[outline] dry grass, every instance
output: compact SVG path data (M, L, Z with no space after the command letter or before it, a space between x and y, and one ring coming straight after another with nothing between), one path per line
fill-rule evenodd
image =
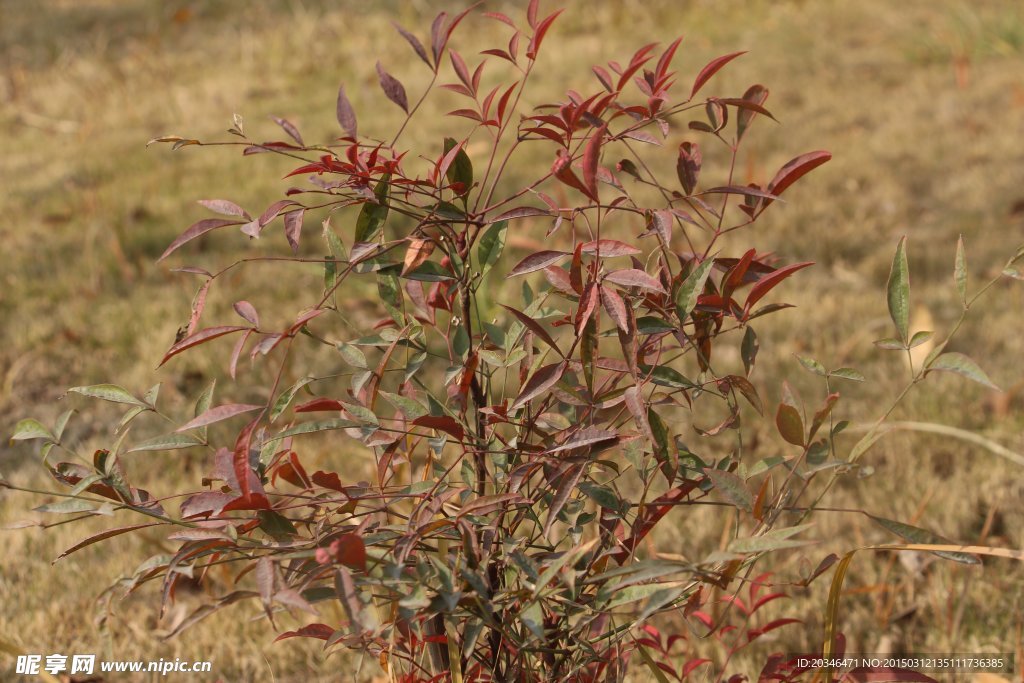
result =
M55 0L38 4L0 0L0 125L7 133L0 165L3 265L0 293L0 432L27 414L49 421L63 406L54 402L67 386L114 380L136 391L164 381L162 401L178 412L223 364L223 352L152 369L187 314L193 283L152 264L167 242L201 213L191 200L216 194L250 206L266 205L280 192L275 161L204 150L143 149L144 141L167 132L216 138L238 111L251 129L276 136L266 114L285 115L300 125L307 140L327 140L334 134L333 93L343 79L358 107L381 103L379 121L364 115L364 126L384 130L396 119L377 92L372 59L379 56L413 93L422 74L388 24L390 18L421 28L432 3L334 3L296 0L253 3L117 0ZM915 307L942 332L958 314L950 276L956 235L965 235L973 283L989 276L1024 238L1024 12L1013 2L790 1L784 2L596 3L570 10L557 26L544 59L551 68L535 90L538 101L585 77L590 64L606 53L624 57L642 42L688 35L678 59L686 74L720 52L751 50L717 84L721 92L738 92L752 82L765 82L783 126L763 126L743 174L760 181L796 152L824 147L836 156L753 233L737 237L793 260L817 260L785 298L799 307L758 328L763 343L757 386L774 399L782 375L789 375L810 403L823 392L792 358L794 352L811 354L831 366L854 365L870 377L867 385L844 388L844 408L853 419L869 419L900 390L907 368L869 344L885 333L884 280L896 238L909 233ZM158 620L148 597L120 603L104 632L94 624L94 594L164 545L158 537L122 537L49 566L60 551L87 533L83 525L4 532L0 565L0 636L35 652L103 652L119 658L210 658L224 680L334 680L352 664L305 644L271 646L265 625L246 604L211 618L176 641L162 642L151 633ZM855 561L842 607L852 651L890 647L922 652L1021 651L1024 572L1006 562L993 562L982 570L867 553ZM865 458L874 475L838 486L828 502L919 523L957 540L1024 547L1021 468L982 450L935 436L897 434L887 438ZM1021 402L943 378L914 391L897 415L969 428L1023 453ZM1006 280L971 318L955 347L975 356L1002 387L1022 381L1024 288ZM796 572L800 562L888 537L855 514L818 516L820 547L774 564L777 572ZM784 610L807 621L770 649L810 649L820 640L825 585L816 585ZM679 528L680 551L696 555L719 544L723 517L704 509ZM130 464L143 479L161 473L164 488L199 478L200 464L162 455ZM0 472L24 486L44 482L30 448L4 449ZM84 449L102 443L106 413L89 411L71 424ZM33 501L0 491L0 522L22 519ZM238 237L216 236L193 262L221 263ZM261 294L267 311L288 301L294 281ZM418 132L424 140L439 140L445 121ZM485 40L489 26L462 32L469 42ZM255 251L281 250L270 238L252 246ZM241 279L235 285L255 291L259 281ZM765 438L761 449L770 455L778 444Z

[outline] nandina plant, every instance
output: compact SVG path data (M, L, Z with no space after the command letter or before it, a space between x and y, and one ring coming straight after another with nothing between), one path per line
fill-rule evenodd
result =
M165 605L186 575L203 579L214 565L235 565L238 587L175 626L172 636L227 604L257 600L275 628L282 612L319 614L317 602L338 601L348 617L341 623L311 622L278 636L311 638L370 654L398 681L620 681L630 666L646 666L659 680L684 679L697 668L713 667L722 679L735 651L795 618L760 618L759 609L785 595L755 566L768 553L802 545L806 525L784 526L781 511L800 511L812 479L836 465L835 381L863 379L849 367L829 371L809 358L803 364L825 378L826 391L811 420L786 385L774 421L793 452L759 459L742 440L741 419L762 414L764 401L751 379L759 346L751 322L789 307L765 300L784 281L811 263L787 263L755 249L723 252L721 237L757 222L796 181L831 158L823 151L799 154L763 184L736 181L737 160L754 123L772 118L762 84L730 97L706 95L716 73L743 53L726 54L689 75L672 67L682 41L640 47L626 62L609 61L559 101L526 110L521 102L558 12L542 15L534 0L523 17L439 13L426 40L397 28L427 70L429 84L412 103L403 84L377 64L382 95L406 114L395 132L369 131L341 87L335 105L341 136L328 145L308 145L293 123L276 118L287 140L253 141L237 116L228 141L204 142L170 135L153 141L182 146L237 145L247 154L275 153L296 185L258 214L222 198L199 202L220 217L198 220L169 245L159 261L183 258L194 240L214 230L237 229L247 241L281 232L292 254L244 256L214 269L185 264L174 269L201 279L189 321L161 360L165 364L202 346L222 355L232 380L244 355L255 364L235 393L266 396L258 403L216 403L212 384L198 399L192 416L164 415L155 386L141 398L117 385L78 386L70 392L125 405L112 445L79 462L50 462L53 451L75 452L62 438L69 411L51 429L32 419L18 424L15 439L41 439L44 466L66 490L44 512L91 514L113 508L149 518L87 538L63 554L136 529L165 530L177 552L149 559L121 586L128 591L158 580ZM322 270L322 285L289 294L299 308L283 328L264 324L254 302L235 302L236 321L205 319L206 295L245 265ZM130 483L122 463L135 453L186 449L206 454L210 471L197 490L156 497ZM728 550L701 557L698 549L659 546L658 526L708 502L739 520ZM470 58L450 47L453 32L466 20L506 24L507 41ZM899 337L884 344L906 351L921 340L908 338L906 256L901 242L888 294ZM454 99L450 136L428 142L413 134L421 106L431 94ZM143 441L128 438L130 427L150 414L174 421L175 431ZM988 379L965 359L937 352L913 380L936 368ZM716 663L681 634L663 634L650 620L722 642ZM347 455L337 471L306 468L307 454L329 449ZM764 680L795 680L802 671L779 655L767 661ZM743 370L720 371L716 351L722 343L739 347ZM361 325L348 313L352 299L376 299L376 317ZM513 260L508 235L527 233L540 248ZM701 146L721 145L725 166L705 169ZM880 519L910 541L936 543L919 529ZM304 225L321 224L325 246L310 248ZM858 445L847 467L880 435L876 428ZM801 583L812 581L838 559L832 555ZM826 653L842 641L831 621Z

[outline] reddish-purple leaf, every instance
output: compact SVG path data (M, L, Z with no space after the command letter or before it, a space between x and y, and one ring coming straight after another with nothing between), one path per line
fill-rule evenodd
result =
M237 221L221 219L205 219L195 223L191 226L177 238L170 245L156 261L160 262L184 244L212 230L228 226L239 225L242 221Z
M357 119L353 108L345 93L343 84L339 89L337 98L336 111L337 120L348 136L354 138L357 136Z
M535 207L525 206L511 209L492 219L491 222L496 222L504 220L511 220L519 218L535 216L547 216L551 215L549 211Z
M626 389L624 393L624 403L632 416L636 425L647 439L653 444L655 440L649 421L647 408L640 387L634 385Z
M690 97L692 98L710 78L714 76L724 65L746 52L742 51L718 57L707 64L699 73L693 85Z
M404 258L402 273L403 276L416 269L426 261L435 249L435 244L433 241L424 239L411 239Z
M388 99L402 108L408 114L408 102L406 92L403 85L394 77L385 71L378 60L376 67L381 87Z
M780 169L768 186L768 190L776 196L780 195L791 185L804 175L831 159L833 155L826 151L816 151L801 155L791 160Z
M172 346L165 355L160 364L161 366L172 357L183 351L218 337L235 332L246 330L251 330L251 328L243 326L218 326L216 327L206 328L186 337Z
M232 379L235 379L236 375L237 363L240 356L249 337L253 334L254 330L250 328L246 332L238 341L233 349L229 363L229 373Z
M301 146L305 147L304 142L299 131L291 122L286 119L274 116L269 117L278 125L294 140Z
M62 552L58 557L53 560L53 563L83 548L103 540L139 529L159 525L158 521L151 523L146 523L106 530L97 534L95 534L79 542Z
M325 624L317 623L305 626L297 630L285 632L276 637L274 642L295 637L301 637L321 639L325 641L329 640L334 633L335 629Z
M284 214L285 234L287 240L292 249L293 253L298 253L300 239L304 214L304 208Z
M186 335L190 335L194 333L205 307L208 292L213 280L212 278L205 281L198 291L193 301L192 312L189 322L186 329Z
M598 284L595 282L590 282L585 286L580 298L579 304L574 322L577 335L581 335L587 323L593 315L597 307L599 299L598 290Z
M565 442L547 451L548 454L554 453L613 440L618 438L618 434L613 431L605 430L594 427L587 427L575 433Z
M254 326L259 327L259 317L255 308L249 301L242 300L235 303L233 307L236 313Z
M626 287L636 287L660 293L665 293L665 289L659 281L642 270L636 269L623 269L608 273L605 277L605 281L611 282Z
M463 426L458 423L455 419L449 416L438 416L427 415L416 418L412 423L415 426L420 426L445 432L459 441L463 440L465 436L465 431Z
M610 258L633 255L642 253L640 249L626 243L617 240L609 239L596 240L582 244L581 253L592 254Z
M813 265L813 262L801 262L780 268L761 278L754 284L749 293L745 305L745 310L750 311L753 305L762 298L773 288L785 279L797 271L807 267Z
M555 385L563 375L567 365L566 360L539 368L523 386L520 393L511 406L509 410L516 410Z
M617 326L625 333L629 333L629 319L626 309L625 303L618 293L612 289L602 286L600 289L600 296L603 306Z
M597 178L598 164L600 156L600 151L604 136L607 132L607 124L603 124L590 137L584 151L582 163L583 181L587 189L590 196L597 201L598 197L598 187Z
M392 25L409 44L420 58L428 67L433 68L429 58L424 47L417 37L409 32L397 23L392 22Z
M257 234L268 224L276 218L284 208L299 205L294 200L279 200L268 207L258 219L258 229Z
M703 191L703 194L731 194L773 200L778 199L777 195L772 193L749 186L737 185L714 187Z
M501 304L500 305L514 315L520 322L532 331L560 355L564 357L564 355L554 340L537 320L511 307Z
M226 404L209 409L190 421L178 428L175 432L181 432L215 423L244 413L263 408L265 406L250 404Z
M243 217L247 220L251 220L250 216L243 208L231 201L220 199L214 199L210 200L198 200L199 204L212 211L223 215Z
M566 252L550 250L544 250L531 254L518 263L509 273L509 277L521 275L536 271L544 268L555 263L568 255Z
M702 156L698 143L688 142L680 143L676 167L677 176L686 195L692 195L696 187L702 163Z

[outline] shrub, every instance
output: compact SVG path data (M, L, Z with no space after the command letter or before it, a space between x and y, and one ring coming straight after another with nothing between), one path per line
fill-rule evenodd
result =
M413 33L397 29L429 71L430 83L414 103L400 82L377 64L382 94L407 115L387 143L364 132L343 87L335 109L343 135L331 146L308 145L293 124L278 118L286 141L254 142L237 116L228 141L209 143L169 135L153 141L181 146L238 145L245 154L276 153L303 182L257 216L227 199L200 202L219 217L197 221L166 248L161 262L207 232L232 227L254 240L280 227L293 255L245 256L213 272L192 265L176 269L202 279L189 321L161 362L217 340L235 339L226 366L232 379L243 353L267 368L238 389L266 400L215 405L212 384L197 400L193 418L167 416L158 405L159 384L140 398L116 384L78 387L69 391L126 406L112 445L84 461L49 463L51 451L76 449L61 439L70 411L52 427L24 419L13 438L41 440L44 467L67 489L45 512L90 513L114 507L149 519L88 537L63 554L142 528L167 530L178 551L146 560L122 585L130 591L158 579L166 602L187 574L202 580L212 566L236 565L238 589L199 609L170 635L241 599L258 600L272 625L283 610L318 613L317 602L338 601L348 615L344 624L310 623L278 638L305 637L370 653L399 680L621 680L628 666L646 666L661 681L714 665L724 674L735 651L795 618L762 619L758 609L784 595L757 565L767 554L808 544L805 521L831 486L877 439L889 410L843 458L835 442L847 423L833 419L837 382L863 380L857 371L801 361L824 381L825 394L809 416L786 384L773 418L789 452L760 458L743 439L740 420L763 414L766 404L751 379L759 347L751 322L789 307L765 298L809 263L787 263L753 248L730 255L721 251L722 236L753 225L793 183L831 158L823 150L796 156L763 185L737 183L734 168L753 123L770 117L767 87L753 84L739 97L706 97L708 82L741 52L718 57L690 78L672 71L680 39L660 51L645 45L625 62L593 67L596 82L523 114L521 100L558 11L542 17L534 0L523 19L487 12L482 19L508 24L509 43L485 50L476 65L448 46L453 33L471 12L437 15L425 46ZM323 269L322 285L291 295L302 307L284 327L266 325L250 301L233 304L241 321L204 323L207 292L253 261ZM134 452L184 450L206 453L210 470L202 489L158 498L131 484L120 462ZM698 558L698 549L659 546L655 528L699 505L720 505L737 526L727 550ZM423 150L402 147L424 99L440 87L458 101L448 120L460 133ZM887 292L897 336L878 344L906 352L926 339L908 334L909 275L901 240ZM725 660L716 664L648 622L668 612L721 642ZM303 454L326 449L375 464L373 481L357 481L344 470L307 470ZM944 341L913 374L908 390L933 371L951 371L992 384L967 356L944 352ZM837 595L852 554L828 557L799 583L806 585L839 561L824 637L826 654L842 647L836 621ZM874 518L905 540L959 561L978 561L915 526ZM129 444L128 425L151 414L179 425L170 433ZM512 265L505 247L511 233L544 229L543 245ZM804 672L781 654L766 660L765 679L793 680ZM380 317L362 324L350 316L349 298L378 298ZM326 256L310 256L302 228L315 217L322 222ZM702 145L721 145L726 164L721 170L703 168ZM717 348L738 345L742 368L721 371ZM962 244L956 260L956 281L965 314L969 304ZM244 425L227 441L212 425L244 416ZM811 483L826 472L830 478L811 501ZM665 146L685 122L685 142Z

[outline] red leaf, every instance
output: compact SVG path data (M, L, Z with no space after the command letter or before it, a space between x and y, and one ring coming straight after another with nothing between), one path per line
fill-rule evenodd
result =
M337 98L336 111L337 120L348 136L354 138L357 136L357 119L353 108L345 93L343 84L339 89Z
M597 201L598 195L597 172L601 146L603 143L603 138L607 131L607 124L603 124L600 128L591 135L585 148L582 161L583 181L588 191L588 194Z
M826 151L816 151L801 155L791 160L780 169L768 186L768 190L776 196L780 195L791 185L804 175L831 159L833 155Z
M412 423L415 426L420 426L445 432L452 436L458 441L462 441L465 436L465 429L455 419L450 416L438 416L426 415L415 419Z
M232 456L232 465L241 493L241 498L251 503L252 493L250 475L252 471L249 454L253 432L259 423L261 417L258 417L245 426L237 437ZM238 501L232 501L225 509L234 505Z
M543 40L551 25L554 21L564 10L564 8L556 11L544 19L537 26L533 37L531 40L526 56L531 60L535 59Z
M172 242L156 261L160 262L184 244L212 230L228 226L241 225L242 221L237 221L221 219L205 219L195 223L191 226Z
M812 262L801 262L780 268L761 278L754 284L749 293L744 308L748 313L754 304L762 298L773 288L795 272L815 264Z
M604 279L607 281L626 287L636 287L660 293L665 293L665 289L659 281L642 270L636 269L622 269L607 274Z
M351 568L361 571L366 571L367 555L364 542L359 535L352 533L345 533L333 540L327 548L317 548L316 559L322 564L326 564L333 560Z
M344 407L342 403L334 399L321 397L313 399L294 408L294 412L298 413L313 412L322 412L339 411Z
M338 474L333 472L316 471L311 477L312 482L322 487L334 490L344 494L345 490L340 481Z
M208 410L188 422L177 429L176 432L181 432L215 423L245 413L265 407L261 405L245 404L225 404Z
M509 277L512 277L529 273L542 269L564 258L567 254L566 252L550 250L545 250L531 254L518 263L509 273Z
M408 102L406 92L403 85L394 77L385 71L378 60L376 67L381 87L388 99L402 108L408 114Z
M580 181L571 168L571 157L561 149L559 154L552 167L551 172L559 181L579 191L591 199L596 201L586 186Z
M699 73L693 85L690 97L692 98L708 80L718 72L724 65L745 53L745 51L741 51L716 58L706 65Z
M161 366L172 357L183 351L218 337L235 332L252 329L244 326L218 326L216 327L206 328L186 337L172 346L165 355L160 364Z
M536 371L523 386L519 395L509 409L514 410L524 405L557 383L564 373L567 366L566 360L543 367Z

